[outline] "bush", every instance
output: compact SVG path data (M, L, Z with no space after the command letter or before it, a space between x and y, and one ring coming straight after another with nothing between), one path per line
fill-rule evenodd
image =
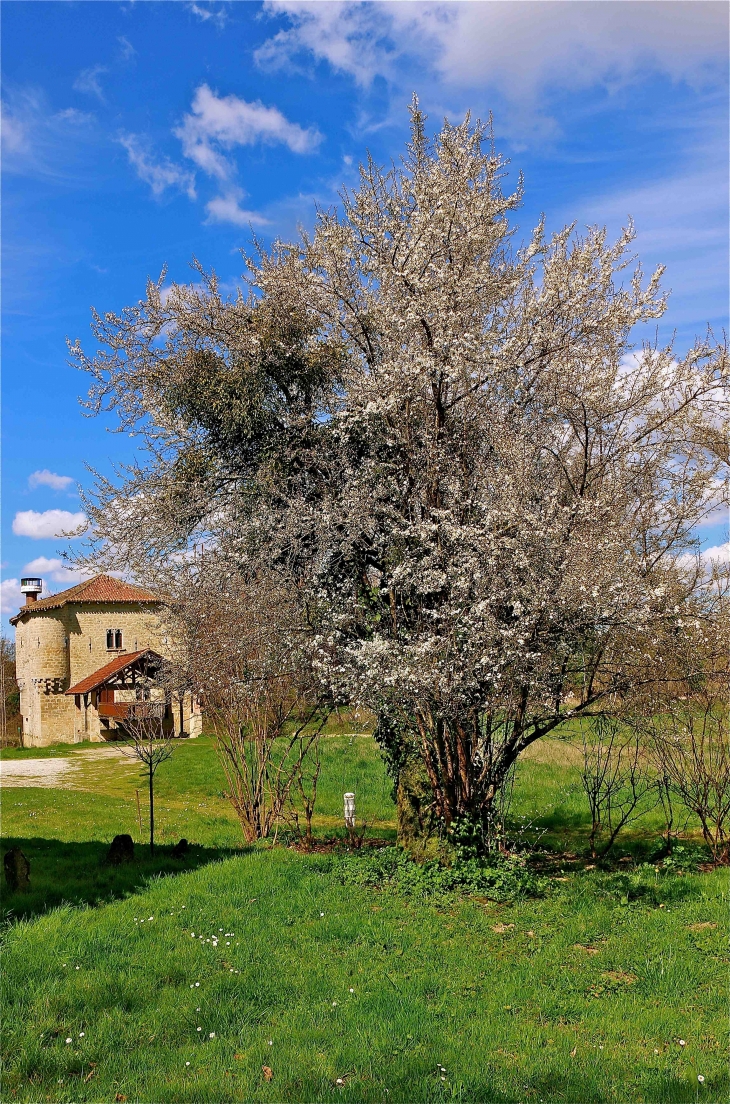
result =
M374 851L363 851L343 858L339 868L339 875L343 884L366 886L422 899L452 897L456 895L484 896L501 901L537 895L542 892L545 882L534 874L520 857L495 855L483 860L472 858L455 862L447 867L436 861L416 862L407 851L395 846Z

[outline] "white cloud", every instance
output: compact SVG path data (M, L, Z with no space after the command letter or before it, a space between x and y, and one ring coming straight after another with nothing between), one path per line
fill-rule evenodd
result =
M394 77L396 59L408 51L397 46L392 37L400 18L391 4L383 3L377 6L356 2L333 2L321 4L306 0L266 0L264 7L269 14L285 16L291 24L290 29L281 31L262 45L254 54L257 64L263 68L278 68L290 65L299 52L310 52L316 59L326 61L335 69L350 75L362 86L368 86L376 76ZM412 19L418 5L408 4Z
M0 111L0 133L4 152L15 153L25 152L29 145L28 128L19 117L13 115L6 104L2 104Z
M27 563L23 569L23 576L30 575L36 575L42 577L45 583L50 581L70 587L89 577L88 573L78 569L70 568L59 558L50 558L41 556Z
M86 523L86 516L81 512L73 512L56 509L41 512L30 510L17 512L11 526L13 533L18 536L25 536L34 539L46 539L64 536L78 529Z
M95 121L92 115L70 108L53 111L42 91L32 87L12 89L2 105L3 171L28 173L56 180L69 178L69 168L81 149L81 145L94 135L90 125Z
M265 225L269 221L263 216L253 211L243 209L239 205L244 196L243 190L236 188L232 188L226 194L215 197L205 205L211 222L225 222L244 227L251 225Z
M61 559L57 558L38 557L24 566L21 577L32 576L42 576L44 584L43 597L56 592L53 586L48 586L49 582L57 584L64 589L71 587L89 577L89 573L82 570L67 567ZM4 579L0 584L0 613L7 615L14 615L22 605L26 605L26 599L21 590L19 578Z
M725 564L730 563L730 541L725 543L713 546L702 550L700 557L703 563L707 565L712 563Z
M226 149L258 143L286 145L292 152L303 154L316 149L323 137L314 127L306 129L290 121L275 107L267 107L259 101L249 102L232 95L220 97L204 83L196 89L192 105L192 113L185 116L182 125L175 131L183 144L184 153L209 174L224 178L229 175L230 167L223 167L221 156L212 149L214 143Z
M105 96L99 80L100 76L107 71L106 67L98 64L82 71L73 83L73 88L78 91L95 96L101 103L105 103Z
M67 489L74 481L72 477L60 475L54 473L47 469L34 471L30 476L28 480L29 486L33 489L43 485L59 491Z
M186 193L191 200L196 198L194 174L188 172L168 159L155 161L135 134L122 134L118 140L126 151L130 162L135 169L140 179L149 184L154 195L159 198L167 188L173 188Z
M726 5L698 0L671 2L551 2L544 0L521 2L424 2L404 3L388 0L377 4L352 0L324 3L313 0L266 0L265 10L290 24L265 43L254 55L260 66L275 67L291 64L297 54L308 53L353 77L360 86L368 86L378 76L399 84L404 76L411 80L415 71L406 63L427 64L448 84L464 88L497 86L513 101L533 101L544 86L574 89L602 84L612 89L655 71L697 84L722 76L726 69L728 13Z
M128 61L135 56L137 52L131 43L124 35L118 37L118 41L120 45L121 57L123 61Z
M286 145L292 152L303 154L314 151L323 138L316 128L304 128L290 121L275 107L267 107L259 101L248 102L234 95L220 96L204 84L196 89L189 114L185 115L182 124L173 132L182 141L183 153L208 175L219 181L223 192L207 204L209 220L243 225L266 222L263 217L239 207L244 194L235 182L236 166L226 153L236 147L259 143Z
M0 613L7 615L11 615L16 614L21 605L25 604L25 598L20 589L20 581L16 578L4 579L0 584Z
M730 564L730 542L726 542L702 549L699 553L700 566L709 574L714 563L719 567ZM677 563L681 567L691 570L696 566L697 557L693 552L683 553L677 557Z
M596 195L571 215L580 222L606 224L614 231L631 215L637 228L635 247L647 271L659 262L668 266L664 284L670 289L677 279L682 294L671 298L671 315L673 324L704 318L724 318L726 311L728 216L728 177L722 149L693 149L690 171L648 182L634 188Z
M203 22L212 21L220 30L227 23L228 17L224 9L219 9L215 10L208 5L200 4L192 2L186 5L190 12Z

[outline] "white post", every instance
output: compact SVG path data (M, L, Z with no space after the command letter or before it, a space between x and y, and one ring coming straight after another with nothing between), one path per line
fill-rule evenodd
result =
M344 793L344 816L345 824L348 829L355 829L355 793Z

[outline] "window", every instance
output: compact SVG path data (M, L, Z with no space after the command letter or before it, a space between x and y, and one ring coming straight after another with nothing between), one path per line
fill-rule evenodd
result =
M122 642L122 631L118 629L108 629L106 635L106 645L108 650L121 650L123 645Z
M122 631L118 629L115 632L115 649L122 649Z

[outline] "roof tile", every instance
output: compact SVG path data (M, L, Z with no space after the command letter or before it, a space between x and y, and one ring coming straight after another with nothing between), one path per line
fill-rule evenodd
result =
M159 598L147 589L134 585L104 574L100 574L71 588L25 606L9 621L14 624L27 613L59 608L70 603L97 602L130 602L139 603L158 602Z
M123 653L95 672L87 676L65 692L68 695L87 693L99 687L113 675L118 673L126 667L131 665L144 655L148 654L160 658L152 649L147 648L131 653Z

